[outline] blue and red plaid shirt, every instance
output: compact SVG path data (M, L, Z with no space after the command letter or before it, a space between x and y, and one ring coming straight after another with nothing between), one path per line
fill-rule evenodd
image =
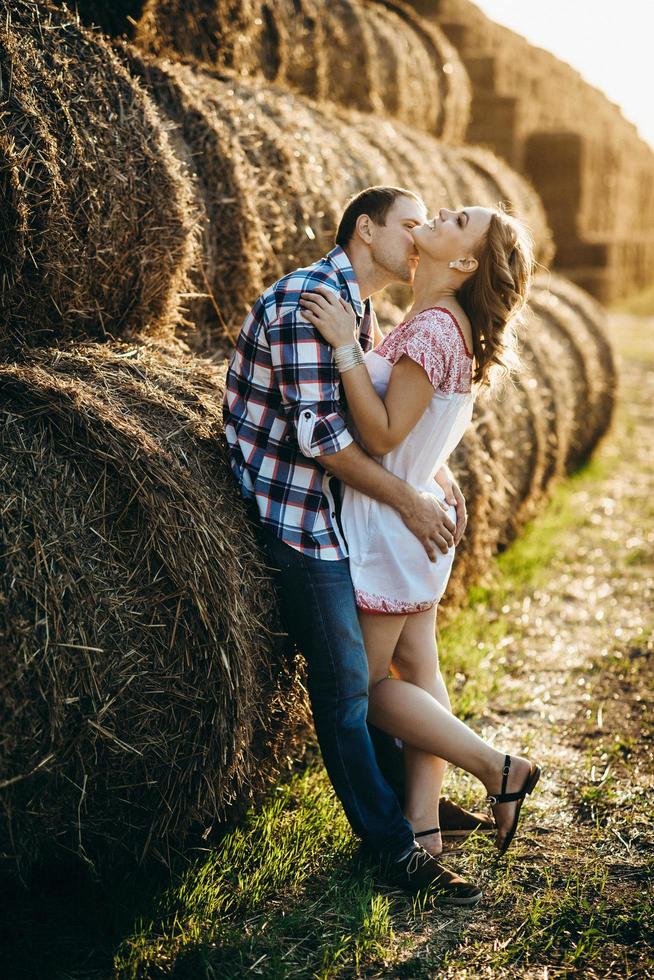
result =
M255 500L261 521L294 549L320 559L337 560L347 556L347 546L338 524L338 482L324 470L316 458L343 450L354 441L347 427L338 371L333 361L332 349L303 316L299 303L301 294L320 285L331 288L353 307L357 316L360 343L365 353L374 343L374 312L369 299L363 304L355 274L344 251L338 246L313 265L290 273L268 288L255 303L242 326L227 374L224 407L225 433L229 447L231 465L245 498Z

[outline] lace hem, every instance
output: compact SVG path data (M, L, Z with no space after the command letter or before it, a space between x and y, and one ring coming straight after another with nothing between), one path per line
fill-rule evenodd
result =
M357 607L365 612L381 614L403 615L423 612L433 607L437 600L431 600L420 603L411 603L378 595L355 589L355 599Z

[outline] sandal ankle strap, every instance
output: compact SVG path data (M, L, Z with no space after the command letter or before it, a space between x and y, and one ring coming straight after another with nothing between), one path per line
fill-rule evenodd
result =
M414 837L417 838L426 836L437 833L440 833L440 828L438 827L433 828L416 833L414 833Z

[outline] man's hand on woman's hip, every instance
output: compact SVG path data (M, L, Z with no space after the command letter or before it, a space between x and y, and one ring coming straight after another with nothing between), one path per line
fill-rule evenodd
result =
M444 554L454 545L456 528L449 516L446 509L434 495L414 491L408 498L407 502L398 510L406 526L418 539L425 549L430 560L436 562L438 555L438 550Z
M456 508L456 529L454 537L454 546L458 545L464 534L467 524L467 512L465 499L458 484L455 479L448 466L443 465L435 475L434 479L444 491L446 502Z

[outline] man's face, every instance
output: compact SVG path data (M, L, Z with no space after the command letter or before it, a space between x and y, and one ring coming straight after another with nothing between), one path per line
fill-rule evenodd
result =
M426 221L427 213L424 205L412 198L402 196L396 198L387 215L385 225L371 224L373 235L371 246L371 256L375 264L387 272L394 282L412 283L418 263L418 253L411 233L413 229Z

